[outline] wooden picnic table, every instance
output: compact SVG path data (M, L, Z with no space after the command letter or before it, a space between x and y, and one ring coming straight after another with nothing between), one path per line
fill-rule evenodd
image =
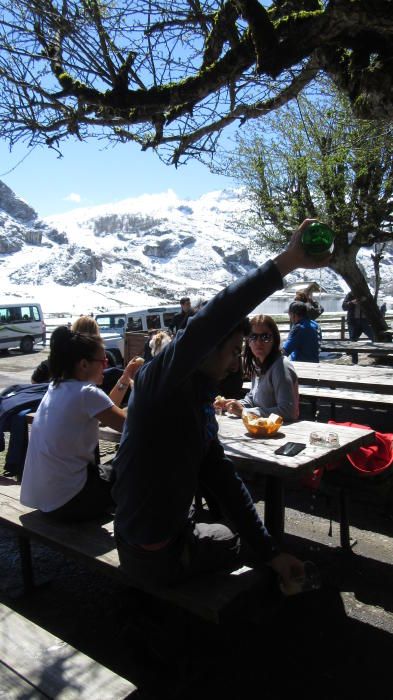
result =
M352 362L357 363L359 353L371 354L375 356L386 357L393 354L393 343L384 342L362 341L360 340L356 341L344 340L328 339L322 338L321 349L324 352L340 352L352 355Z
M387 394L393 394L393 368L387 367L360 366L358 365L337 365L329 362L315 363L292 361L298 377L299 384L317 387L343 388L357 391L361 390L371 392ZM244 381L243 388L245 392L249 391L251 387L251 381Z
M374 439L374 431L351 428L307 421L301 421L282 427L276 435L270 438L256 438L249 435L241 419L231 416L218 416L219 430L219 438L227 455L232 458L241 470L266 477L265 510L265 524L271 534L280 539L284 532L285 511L284 492L284 480L289 477L299 477L310 473L313 469L334 461L357 448L372 443ZM328 433L333 431L338 433L340 446L317 447L309 444L309 433L316 430ZM305 443L307 448L294 457L286 457L275 454L275 449L289 441ZM121 435L113 429L101 426L99 430L99 439L118 443Z
M393 394L393 368L385 367L377 367L353 365L349 366L332 364L333 363L308 363L295 361L293 362L298 378L300 384L306 384L310 386L327 386L333 388L341 387L349 389L368 391L378 393ZM246 382L243 387L247 388Z
M252 437L247 431L241 419L231 416L218 416L219 426L219 438L225 449L225 453L235 461L240 469L266 478L265 503L265 524L271 534L280 539L284 533L285 515L285 481L289 478L297 478L311 473L314 469L335 461L352 451L362 446L371 444L374 440L375 431L306 421L302 421L282 426L276 435L269 437ZM316 446L309 443L310 432L317 431L325 434L336 431L339 438L339 446ZM306 445L305 449L293 458L275 454L275 450L288 442L300 442Z

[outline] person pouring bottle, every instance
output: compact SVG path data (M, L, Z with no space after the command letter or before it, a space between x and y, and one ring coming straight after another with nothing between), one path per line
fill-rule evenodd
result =
M318 259L307 255L301 243L302 233L312 221L306 220L294 234L287 248L273 259L221 291L193 316L160 353L138 371L130 398L125 426L114 466L116 477L112 493L116 504L115 533L121 566L136 584L151 588L177 582L206 572L236 569L247 563L257 568L269 580L269 571L273 570L284 584L304 574L304 563L289 553L283 552L268 532L255 508L251 496L220 443L213 403L218 383L229 374L238 370L244 336L251 332L247 314L275 291L283 287L283 277L299 267L316 268L328 263L329 255ZM195 521L190 509L197 489L212 494L219 502L228 519L227 524ZM177 444L165 468L157 453L157 446Z

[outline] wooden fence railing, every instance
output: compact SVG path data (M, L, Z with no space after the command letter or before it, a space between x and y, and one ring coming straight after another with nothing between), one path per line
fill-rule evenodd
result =
M334 315L322 314L317 320L321 327L323 337L332 339L334 338L344 340L349 338L346 320L346 315ZM273 317L276 321L280 331L283 336L289 332L289 321L287 317L283 315L274 315ZM50 319L46 321L47 335L47 343L49 340L51 333L58 324L51 324ZM390 330L393 328L393 313L389 313L384 317Z

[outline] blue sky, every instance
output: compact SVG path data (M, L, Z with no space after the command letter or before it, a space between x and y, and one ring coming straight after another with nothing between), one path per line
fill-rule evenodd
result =
M62 145L63 158L59 159L54 151L36 147L19 163L30 150L25 146L19 145L10 152L6 143L0 143L0 179L37 211L40 217L66 212L77 207L92 206L138 196L145 193L157 193L172 189L182 198L196 198L209 191L235 186L233 180L223 176L213 175L206 166L193 161L177 169L163 164L153 152L143 152L134 144L119 144L114 147L104 148L104 142L93 139L85 142L70 141Z

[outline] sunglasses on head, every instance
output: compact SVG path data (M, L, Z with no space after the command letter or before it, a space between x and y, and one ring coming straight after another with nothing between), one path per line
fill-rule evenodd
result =
M251 342L255 342L258 340L260 340L264 342L269 342L273 339L273 335L269 333L251 333L249 336L249 341Z

